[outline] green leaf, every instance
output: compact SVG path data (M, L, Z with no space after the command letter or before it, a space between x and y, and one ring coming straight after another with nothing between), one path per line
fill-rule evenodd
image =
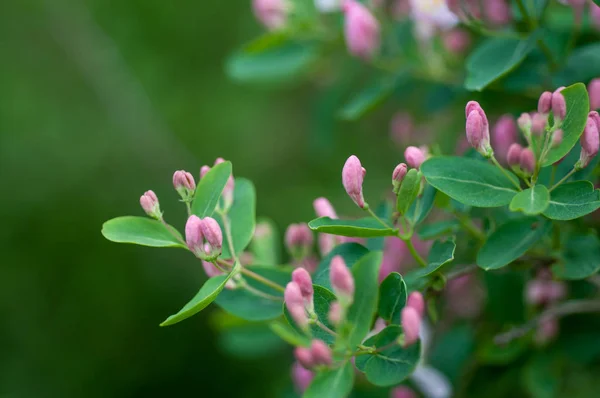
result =
M478 207L497 207L509 204L517 192L514 186L498 168L478 160L458 157L433 157L422 164L421 170L429 183L436 188L462 204ZM517 181L516 177L510 175Z
M368 238L370 237L395 236L399 230L393 228L384 226L374 218L368 217L355 220L348 220L332 219L328 217L322 217L309 222L309 227L316 232L325 233L341 236L354 237L363 237Z
M194 200L192 204L192 213L201 218L212 216L221 196L223 190L232 172L232 167L231 162L227 161L216 165L209 170L204 177L201 178L197 186L195 193Z
M427 185L424 190L422 195L414 202L408 211L406 215L407 218L412 225L417 225L423 221L427 217L433 206L435 198L437 191L433 186Z
M328 315L331 303L337 300L336 296L329 290L319 285L313 285L314 289L314 309L319 321L330 329L335 330L335 326L330 323ZM322 340L328 344L333 344L336 338L315 324L310 324L310 331L313 338ZM302 330L298 327L284 305L283 312L287 321L293 330L294 330L299 334L303 334Z
M460 227L460 223L456 220L449 220L423 225L418 231L418 235L420 239L424 240L428 240L435 239L441 236L455 233Z
M354 379L354 369L352 363L348 361L342 364L339 368L326 370L318 372L312 382L304 393L303 398L345 398L351 393Z
M330 264L333 257L340 255L348 267L350 268L370 251L358 243L350 242L352 243L345 243L337 246L322 259L312 277L314 285L320 285L331 290L330 273Z
M347 317L347 335L345 336L349 345L353 347L360 343L370 330L373 318L377 310L378 290L378 278L382 257L382 252L370 252L359 260L352 268L352 272L355 282L355 290L354 301L348 310Z
M223 289L225 285L230 278L231 274L226 275L219 275L208 279L193 298L177 313L167 318L160 326L169 326L191 317L205 308L216 299L219 294Z
M154 247L176 247L185 248L181 234L172 227L170 227L173 233L171 233L167 227L159 221L143 217L129 216L124 216L112 219L104 223L101 231L104 237L111 241L119 243L129 243ZM176 234L177 239L173 234Z
M387 76L374 81L364 88L347 103L343 107L339 112L339 116L342 120L355 121L364 116L386 100L394 91L405 78L407 74L403 73L396 77Z
M418 171L415 169L410 169L403 180L397 195L397 210L401 215L405 215L417 197L420 190L421 178Z
M547 233L550 228L551 224L545 221L532 218L525 218L510 221L500 226L487 240L477 255L477 265L486 270L497 269L509 264L520 257L524 254Z
M283 83L293 81L297 81L298 77L307 72L319 56L319 50L315 43L309 42L297 42L289 40L284 35L276 33L264 36L244 48L233 53L227 60L226 71L230 78L240 82L257 84L266 83Z
M600 269L600 241L596 235L576 235L569 238L566 243L564 252L559 263L553 265L552 270L554 275L560 279L575 280L583 279L597 273Z
M366 374L367 379L372 383L378 386L384 387L398 384L404 380L413 373L420 359L420 341L408 347L404 348L398 345L393 346L375 354L357 356L355 362L357 368ZM387 327L378 334L366 340L363 344L366 346L379 348L388 346L396 341L402 333L402 328L396 325L392 325Z
M282 339L286 342L292 345L297 346L301 346L306 347L310 346L311 340L306 336L294 328L287 322L274 321L269 324L270 329Z
M281 263L281 257L279 240L279 236L276 225L272 220L266 218L262 218L258 220L256 227L255 233L250 244L250 252L252 253L253 259L252 260L253 264L266 265L277 265Z
M253 236L255 227L255 213L256 199L255 188L251 181L241 178L235 178L234 199L232 206L228 212L228 218L230 219L232 240L235 252L239 254L247 247ZM223 232L224 238L223 248L221 258L226 259L232 258L226 236L225 229L222 218L219 214L215 213L213 216L219 223Z
M555 353L545 352L536 352L524 367L523 372L523 380L524 386L532 398L555 398L560 396L559 394L561 386L561 378L564 374L564 370L561 367L561 357Z
M591 182L587 181L578 181L561 185L551 192L551 196L547 210L543 214L550 219L561 220L570 220L582 217L600 208L600 190L595 190Z
M524 190L515 195L512 200L509 207L512 212L521 211L527 215L536 215L542 213L549 207L550 195L547 188L543 185L536 185L535 187Z
M600 45L597 41L586 45L580 46L578 48L574 49L567 59L565 67L560 72L555 75L553 86L557 87L567 85L576 82L581 82L588 81L594 78L598 77L598 68L597 66L600 62Z
M564 157L575 146L583 132L587 119L589 111L589 99L585 84L578 83L568 87L561 91L565 99L567 107L567 111L565 119L562 123L561 127L563 131L563 138L560 144L556 148L551 149L544 162L543 167L551 165Z
M469 55L466 61L467 76L465 82L465 88L469 90L481 91L490 84L507 74L518 66L525 58L534 47L537 36L534 32L528 39L498 38L491 38L486 40Z
M450 262L454 259L454 254L456 246L454 238L452 238L445 241L438 240L434 242L427 259L428 264L426 267L420 268L410 272L405 276L407 285L410 287L414 286L414 283L419 279L429 275L439 270L444 265Z
M406 304L407 298L407 287L401 275L396 272L392 272L383 280L380 286L379 291L378 313L380 317L389 323L396 324L400 324L400 313Z
M214 302L229 313L243 319L251 321L261 321L273 319L281 316L282 312L283 293L259 282L249 277L244 276L244 281L253 289L274 297L279 299L272 299L259 295L252 291L241 287L234 289L224 289ZM283 287L291 280L292 268L276 268L269 266L248 266L247 268L255 273L276 283Z

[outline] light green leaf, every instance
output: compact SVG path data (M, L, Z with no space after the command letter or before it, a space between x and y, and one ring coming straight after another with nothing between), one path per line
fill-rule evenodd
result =
M410 169L404 178L398 192L397 199L397 208L398 212L402 215L406 214L417 197L420 190L421 177L416 169Z
M311 340L305 335L299 332L288 323L284 321L274 321L269 324L270 329L282 339L286 342L292 345L297 346L301 346L306 347L310 346Z
M315 312L319 321L330 329L336 331L336 327L330 323L328 315L331 304L338 299L336 297L330 290L318 285L313 285L314 289L314 295L313 299ZM322 340L328 344L333 344L336 338L322 329L314 323L310 325L310 331L313 338ZM287 321L291 328L299 334L303 334L302 330L298 327L284 305L283 312Z
M437 189L463 204L478 207L497 207L509 204L517 192L514 186L500 170L489 164L478 160L458 157L433 157L422 164L421 170L428 182ZM516 182L518 179L511 175Z
M477 265L486 270L497 269L509 264L520 257L524 254L547 233L550 228L551 224L546 221L533 218L527 218L523 219L512 220L500 226L487 240L477 255Z
M165 320L160 326L169 326L191 317L205 308L216 299L216 298L223 289L225 285L230 278L231 274L226 275L219 275L208 279L193 298L176 314L172 315Z
M230 221L233 244L236 254L240 253L247 247L253 236L255 227L255 217L256 195L254 186L251 181L243 178L236 178L235 183L233 204L228 213L228 217ZM213 216L219 223L223 232L224 237L223 248L221 258L226 259L232 258L226 236L226 230L224 226L222 218L219 214L215 213Z
M583 279L595 274L600 270L600 241L596 235L575 235L568 239L565 246L565 251L561 257L561 261L552 267L553 274L560 279L575 280Z
M598 77L598 68L597 66L600 62L600 43L594 41L588 44L580 46L574 49L567 59L565 67L559 72L555 76L553 80L555 87L567 85L573 82L586 82L594 78ZM571 22L571 15L568 15L569 21L569 29L572 29Z
M548 208L543 214L550 219L561 220L570 220L582 217L600 208L600 190L595 190L591 182L587 181L578 181L561 185L551 192L551 196Z
M347 317L347 331L346 340L351 347L353 347L360 343L370 330L373 318L377 310L378 290L378 278L382 257L382 252L370 252L359 260L352 268L352 272L355 282L355 290L354 301L348 310Z
M404 348L399 345L394 345L375 354L357 356L355 362L357 368L366 374L367 379L375 385L384 387L395 385L400 383L413 373L420 359L420 340L408 347ZM388 346L395 342L402 333L402 328L396 325L392 325L387 327L378 334L368 339L364 343L365 346L378 348Z
M424 240L428 240L435 239L441 236L455 233L460 227L460 223L456 220L449 220L423 225L418 231L418 235L420 239Z
M400 324L400 314L405 305L407 300L407 287L400 273L392 272L383 280L380 286L379 291L378 313L380 317L389 323L396 324Z
M279 236L277 228L275 224L272 220L265 218L260 218L257 223L254 235L250 244L250 252L252 253L253 259L252 260L253 264L266 265L277 265L281 263L281 254Z
M412 225L417 225L423 221L427 217L433 206L435 198L437 191L434 187L430 185L426 185L422 195L415 201L407 212L406 217Z
M328 369L318 372L312 382L304 393L303 398L345 398L351 393L354 380L354 369L352 363L348 361L340 365L340 368Z
M129 243L154 247L173 247L188 248L182 243L183 239L180 233L172 227L169 229L159 221L143 217L129 216L124 216L115 218L104 223L102 229L102 233L105 238L111 241L119 243Z
M350 101L343 106L339 113L339 117L344 120L355 121L364 116L386 100L405 78L405 73L396 77L388 76L372 82L355 95L354 95Z
M549 207L550 195L547 188L542 185L536 185L535 187L524 190L515 195L510 204L509 209L514 212L521 211L527 215L536 215L542 213Z
M406 282L409 287L414 287L416 281L437 271L444 265L450 262L454 259L454 254L456 246L454 238L452 238L445 241L439 240L435 241L431 249L427 260L428 264L426 267L416 269L406 274L405 278Z
M528 39L498 38L493 38L487 39L470 54L466 61L467 76L465 82L465 89L470 90L481 91L490 84L507 74L518 66L535 46L535 41L538 36L534 33Z
M309 227L316 232L325 233L341 236L354 237L370 237L393 236L397 234L398 230L393 228L384 226L374 218L368 217L355 220L348 220L332 219L328 217L322 217L309 222Z
M214 302L229 313L243 319L251 321L262 321L278 318L282 313L283 293L244 275L244 281L250 286L251 290L240 287L233 289L224 289ZM261 276L274 282L284 288L291 279L292 268L275 268L271 266L248 266L246 268ZM251 291L256 290L274 298L268 298Z
M216 165L210 169L203 178L200 179L195 192L194 200L192 204L192 213L201 218L212 216L214 210L218 204L219 199L232 172L232 163L227 161Z
M333 257L340 255L348 267L352 268L354 264L358 262L361 258L369 252L365 247L357 243L352 242L350 243L345 243L337 246L321 260L316 270L312 276L314 284L319 285L331 290L330 273L330 264Z
M563 138L560 144L556 148L551 149L544 162L543 167L551 165L564 157L575 146L583 132L589 111L589 97L585 85L580 82L568 87L561 91L565 99L567 107L567 113L561 127L563 131Z
M564 374L564 370L561 367L561 359L558 354L545 351L547 352L536 352L523 368L523 380L524 386L532 398L557 398L560 396L561 382L561 378Z

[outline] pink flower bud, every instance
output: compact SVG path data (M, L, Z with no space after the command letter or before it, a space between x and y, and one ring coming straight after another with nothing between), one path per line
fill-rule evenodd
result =
M296 258L301 258L307 255L312 247L313 243L313 234L307 224L303 223L291 224L286 231L285 237L285 241L288 251Z
M557 319L553 317L546 317L539 321L538 327L534 336L534 339L538 344L543 345L555 338L558 333L559 329L559 325Z
M397 193L403 180L407 173L408 169L406 164L402 163L398 164L400 165L397 165L393 172L392 178L393 192Z
M314 376L313 372L304 368L300 363L296 362L292 365L292 380L294 384L296 391L301 395L311 383Z
M493 154L490 144L489 123L487 117L478 102L474 101L469 101L466 106L465 110L467 119L466 124L466 133L467 139L473 148L475 148L481 155L488 157Z
M300 327L304 329L308 327L308 318L305 310L304 299L302 295L302 292L299 286L296 282L289 282L286 286L284 293L285 304L290 314L294 320Z
M520 129L525 133L526 133L531 129L532 123L532 119L530 114L528 113L522 113L520 117L518 118L517 123Z
M420 318L424 317L425 306L425 302L423 296L420 292L416 291L408 295L407 302L406 306L414 308L417 312Z
M580 156L579 165L582 168L586 167L589 163L597 154L600 146L599 129L596 120L600 118L597 112L593 111L589 114L580 142L582 147Z
M600 78L596 78L591 81L588 85L588 90L590 105L590 110L596 110L600 109ZM599 10L600 7L596 6Z
M503 115L498 120L494 126L493 130L492 141L493 149L501 163L506 163L506 156L511 145L517 141L517 126L514 119L511 115Z
M417 396L414 392L413 390L406 386L398 386L393 389L390 394L390 398L417 398Z
M384 241L384 245L383 258L381 264L379 276L379 282L383 281L391 272L401 272L401 264L406 261L407 256L409 256L409 253L405 243L397 237L387 237Z
M189 249L197 255L203 252L203 238L202 225L203 223L201 219L194 215L193 215L188 218L186 223L185 230L186 242Z
M216 267L213 263L203 260L202 259L202 264L206 274L209 278L216 276L221 275L223 272Z
M269 30L274 30L282 28L285 26L287 19L287 12L288 8L286 4L285 0L253 0L252 4L255 17Z
M529 148L524 148L520 154L519 163L520 166L523 171L529 174L533 173L535 169L535 157L533 151Z
M510 147L507 154L507 164L510 166L518 166L520 162L520 156L523 150L522 146L516 143L515 143L510 146Z
M222 201L225 208L226 209L230 208L233 202L234 198L234 192L235 184L234 180L233 175L230 175L221 196ZM214 164L215 166L226 161L220 157L216 159Z
M200 225L200 227L205 239L210 246L210 251L207 251L207 255L212 256L219 255L221 252L223 239L222 232L220 226L216 220L210 217L205 217Z
M313 357L312 350L309 348L302 347L298 347L294 349L294 354L296 361L306 369L310 369L315 366L315 362Z
M321 253L321 256L325 256L335 247L337 243L336 238L334 235L325 234L321 233L323 234L319 234L318 239L319 252Z
M380 26L378 21L364 5L354 0L346 0L343 4L343 10L345 15L344 32L346 44L349 51L353 55L363 59L369 59L373 58L380 46Z
M318 217L329 217L332 219L337 219L338 217L333 207L329 201L325 197L321 197L314 200L313 205L315 212Z
M449 53L456 54L462 54L467 51L471 44L471 38L468 32L460 28L456 28L449 31L445 33L442 38L444 46Z
M590 3L590 13L591 21L594 26L597 30L600 30L600 6ZM596 108L593 109L597 109L600 108L600 107Z
M401 321L404 334L404 347L407 347L413 344L418 340L419 336L420 326L421 322L421 318L418 312L415 308L407 306L401 312Z
M552 107L552 93L548 91L542 93L539 99L538 104L538 112L542 114L547 114L551 111Z
M314 291L311 277L307 270L303 268L296 268L292 273L292 281L298 284L300 288L302 296L306 302L312 303Z
M404 154L405 160L410 167L418 169L425 160L426 156L424 152L421 149L414 146L410 146L406 148Z
M559 91L555 91L552 95L552 110L555 120L564 120L566 113L567 109L566 108L566 104L564 96Z
M512 15L510 7L506 0L484 0L484 10L487 20L492 24L497 26L504 25L510 23L512 19Z
M339 325L342 319L342 310L339 302L335 301L333 302L332 302L329 309L328 318L331 323L336 326Z
M191 193L195 190L196 185L193 177L190 173L183 170L179 170L174 173L173 178L173 184L176 190L180 193L185 190Z
M322 340L314 339L311 344L311 352L313 360L315 365L332 365L332 355L331 350Z
M336 256L331 260L330 267L330 278L332 287L337 296L347 302L351 302L353 300L354 290L354 280L352 275L341 256Z
M551 145L553 148L557 147L562 143L563 137L564 134L562 129L558 129L553 133Z
M160 210L158 199L156 195L152 190L147 190L140 198L140 204L144 211L151 217L158 219L162 217Z
M402 145L409 141L414 129L414 125L411 117L409 113L405 112L397 112L393 117L391 121L390 130L391 137L397 144Z
M200 179L201 179L210 171L211 167L205 165L201 167L200 172Z
M366 207L364 200L362 189L363 182L366 171L362 166L360 161L356 156L352 155L346 161L342 171L342 179L343 185L347 193L351 198L359 207L364 208Z
M536 112L533 116L532 120L531 129L532 133L537 136L541 136L544 132L546 128L548 120L547 114L537 113Z

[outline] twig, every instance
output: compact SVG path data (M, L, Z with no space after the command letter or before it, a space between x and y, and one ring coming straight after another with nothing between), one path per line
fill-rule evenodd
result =
M563 183L574 174L577 170L578 169L574 168L572 170L559 181L549 189L549 192L553 192L552 191Z
M493 154L490 158L494 165L498 167L500 170L513 185L520 191L522 190L521 187L518 182L515 181L508 173L499 163Z

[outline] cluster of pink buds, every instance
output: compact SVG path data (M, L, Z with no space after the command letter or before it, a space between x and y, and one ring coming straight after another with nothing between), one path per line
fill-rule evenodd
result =
M309 318L315 317L314 310L314 300L313 302L314 293L311 276L305 268L297 268L292 274L292 281L287 284L284 293L285 304L290 314L298 326L305 330L308 328Z
M599 135L600 129L600 116L597 111L591 111L588 116L585 128L580 140L582 150L581 148L580 158L575 167L578 169L584 169L597 154L600 146L600 139Z
M198 257L207 261L211 261L215 259L221 254L223 239L221 228L216 220L210 217L206 217L202 219L192 214L188 219L185 228L185 235L188 248Z
M220 206L223 211L225 211L229 209L233 203L234 197L234 189L235 185L233 176L231 175L228 180L224 189L222 193ZM200 168L200 180L210 171L211 167L205 165ZM214 167L215 166L226 161L222 158L217 158L214 163Z
M344 0L342 7L345 15L344 28L344 34L347 47L350 53L355 56L367 60L373 58L380 47L381 35L379 22L365 5L355 0Z
M507 156L510 146L518 141L518 127L512 115L506 114L500 117L496 122L492 130L491 141L494 152L499 161L504 164L507 164Z
M333 361L331 349L322 340L314 339L311 343L310 347L297 347L294 351L295 358L300 365L306 369L313 369L320 366L327 366L331 365Z
M291 224L287 229L285 235L285 243L288 251L295 260L302 260L310 254L313 244L313 234L312 232L306 223L299 223L297 224Z
M490 140L489 123L486 114L477 101L469 101L466 106L465 110L466 118L466 136L469 144L479 152L483 156L487 158L492 157L494 153L490 144Z
M162 212L161 212L158 199L156 195L152 190L147 190L140 198L140 204L143 209L146 213L149 216L156 219L162 219Z
M526 289L526 299L529 304L537 306L547 306L563 299L566 295L566 285L562 282L553 280L551 274L548 270L544 269L537 273L536 277L528 282Z
M530 148L524 148L519 144L515 143L510 146L508 151L506 160L508 165L512 167L514 171L519 171L525 175L530 175L534 172L536 164L535 156L533 152Z
M174 173L173 178L173 184L175 189L179 194L184 201L192 201L196 187L195 181L191 173L187 172L183 170L179 170Z
M404 334L404 346L406 347L415 343L418 339L422 320L424 315L425 303L422 294L418 292L413 292L408 297L407 303L401 313L401 322Z
M500 26L508 24L512 21L512 14L509 2L506 0L446 0L446 3L449 9L461 19L467 21L474 20L484 22L494 26Z
M268 30L277 30L285 27L289 10L289 6L286 0L253 0L252 5L255 16Z

